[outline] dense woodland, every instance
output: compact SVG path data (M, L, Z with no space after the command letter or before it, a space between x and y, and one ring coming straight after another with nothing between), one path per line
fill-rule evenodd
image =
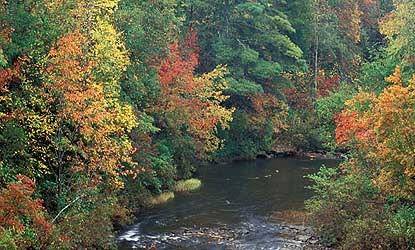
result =
M347 158L338 169L325 168L311 177L315 194L305 205L313 213L315 226L328 244L344 249L409 249L415 246L415 5L412 0L72 0L9 0L0 4L0 249L106 249L115 247L114 232L148 204L151 197L172 189L177 181L190 178L202 163L254 158L259 154L289 150L347 154Z

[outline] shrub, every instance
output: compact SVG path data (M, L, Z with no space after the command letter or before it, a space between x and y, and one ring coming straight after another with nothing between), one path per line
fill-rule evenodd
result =
M73 207L70 210L59 222L60 228L65 234L70 244L73 249L115 249L116 247L115 241L113 235L114 230L113 228L112 217L116 216L115 211L114 200L110 198L107 200L99 203L95 203L92 207L86 208L88 205L85 206Z
M406 206L399 207L396 212L391 212L389 215L390 217L386 225L387 235L394 241L396 245L402 248L408 249L415 246L415 208L410 206L404 205Z
M43 200L33 198L34 194L35 184L32 180L27 177L19 174L16 182L8 183L6 188L0 190L0 246L5 249L47 248L47 246L57 244L53 241L59 241L56 229L47 219L47 214L42 204Z

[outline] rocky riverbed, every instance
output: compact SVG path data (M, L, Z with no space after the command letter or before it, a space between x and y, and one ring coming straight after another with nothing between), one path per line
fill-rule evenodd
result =
M119 238L125 248L140 249L147 249L152 248L161 250L166 249L224 249L253 250L257 249L278 250L291 250L310 249L314 250L327 249L322 245L310 226L284 223L275 223L266 219L250 218L248 221L233 225L221 225L214 227L183 227L176 231L166 232L162 234L144 234L140 232L139 224Z

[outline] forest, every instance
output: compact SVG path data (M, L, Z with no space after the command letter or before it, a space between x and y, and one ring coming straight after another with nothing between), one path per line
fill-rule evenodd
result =
M0 4L0 249L113 249L117 246L114 236L118 230L132 221L135 215L152 206L155 198L177 188L177 184L193 177L200 165L254 159L259 155L293 152L317 152L329 156L345 155L338 168L322 167L319 172L311 175L313 196L305 202L315 228L325 243L338 249L414 249L415 242L415 2L410 0L67 0L3 0Z

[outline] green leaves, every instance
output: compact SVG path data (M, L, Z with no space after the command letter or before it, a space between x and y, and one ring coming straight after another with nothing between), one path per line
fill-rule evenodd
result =
M246 65L247 66L255 64L259 59L259 52L256 51L252 49L248 48L244 48L240 54L240 57L242 65Z
M254 82L247 80L244 79L236 80L233 78L227 78L226 80L229 85L225 92L230 94L233 95L247 96L258 93L263 93L264 91L261 85L257 84Z
M263 60L259 60L255 65L253 68L248 71L252 74L253 78L258 80L261 81L274 80L281 74L282 70L282 68L280 64L276 62L271 62Z

